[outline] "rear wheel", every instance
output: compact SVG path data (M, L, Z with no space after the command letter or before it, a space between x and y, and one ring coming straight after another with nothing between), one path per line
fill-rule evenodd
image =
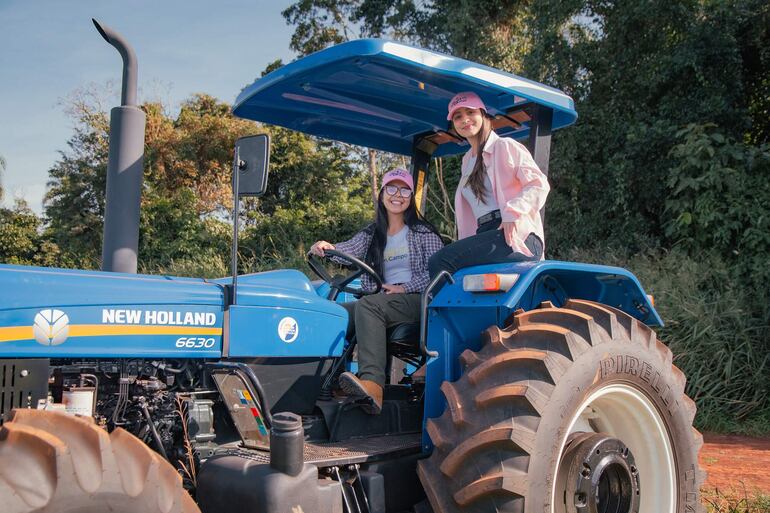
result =
M692 427L696 405L684 394L685 376L672 363L672 353L648 327L624 313L610 307L586 301L570 300L561 309L545 302L538 310L515 312L510 327L487 329L480 352L466 351L460 356L464 374L455 382L441 384L448 406L442 417L428 420L427 428L435 447L432 456L420 462L418 471L435 513L463 512L560 513L678 513L702 511L698 491L704 477L696 459L703 439Z
M0 500L6 513L48 512L67 513L100 513L108 511L115 513L198 513L199 509L182 486L182 480L170 464L132 435L120 428L109 434L94 424L93 419L37 410L14 410L0 430Z

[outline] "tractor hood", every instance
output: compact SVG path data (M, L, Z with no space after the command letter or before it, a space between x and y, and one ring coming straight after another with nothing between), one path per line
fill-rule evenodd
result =
M426 137L437 145L434 156L457 154L467 150L466 143L447 134L446 106L457 92L475 91L498 121L496 130L499 135L523 139L529 136L529 117L524 111L534 104L552 108L552 129L556 130L574 123L577 117L572 99L559 90L470 61L394 42L376 39L362 39L331 47L289 64L263 77L244 89L237 98L233 110L235 116L281 126L315 136L410 156L416 137Z
M222 356L223 341L228 335L231 343L237 345L244 356L272 356L278 350L284 350L289 339L293 343L289 356L301 351L305 356L337 354L347 322L347 314L342 307L318 296L306 276L297 271L273 271L239 277L238 307L230 307L231 319L249 328L236 337L225 321L227 279L215 280L5 265L0 265L0 286L4 300L0 310L0 356L92 357L173 358L213 358ZM295 336L288 334L300 319L306 327L318 319L318 330L306 328ZM295 321L281 328L280 323L287 317ZM304 343L311 334L314 342Z

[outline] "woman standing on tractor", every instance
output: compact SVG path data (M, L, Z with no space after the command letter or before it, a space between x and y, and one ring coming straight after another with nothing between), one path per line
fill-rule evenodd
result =
M339 382L343 392L353 397L370 398L370 403L363 408L368 413L377 414L381 411L387 361L386 330L394 324L420 322L420 294L429 282L428 261L443 245L436 229L421 217L416 208L413 192L413 178L407 170L397 168L384 174L378 200L375 221L347 241L334 244L324 241L316 241L309 252L324 257L324 249L335 249L365 261L382 277L384 293L364 296L360 300L343 304L349 314L349 333L354 330L357 336L359 377L347 371L341 375ZM365 274L362 278L362 288L371 290L374 282Z
M447 119L450 123L450 129L469 142L471 148L462 158L461 177L455 196L456 223L458 230L458 241L449 245L434 255L429 262L430 277L435 277L442 269L452 273L463 267L483 264L542 260L544 253L544 240L543 225L540 213L550 189L546 177L540 170L528 150L521 144L510 138L498 136L492 129L492 119L479 96L472 92L464 92L456 95L449 103Z

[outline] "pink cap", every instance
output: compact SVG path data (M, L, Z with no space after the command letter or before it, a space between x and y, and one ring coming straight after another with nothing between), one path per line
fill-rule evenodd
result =
M459 108L463 107L475 109L480 109L487 110L484 104L478 95L472 92L461 92L454 96L448 105L448 111L447 120L451 121L453 113Z
M406 170L402 168L396 168L383 175L382 182L382 188L389 183L398 180L402 181L407 184L410 189L414 190L414 184L413 179L410 173Z

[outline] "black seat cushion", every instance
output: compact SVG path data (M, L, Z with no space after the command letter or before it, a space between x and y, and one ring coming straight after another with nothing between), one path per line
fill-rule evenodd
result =
M403 359L415 358L420 356L419 345L420 323L402 323L394 326L387 330L388 349L388 353L393 356Z
M403 323L395 325L387 330L387 340L392 343L401 343L399 344L412 343L417 344L419 340L420 326L419 321L414 323Z

